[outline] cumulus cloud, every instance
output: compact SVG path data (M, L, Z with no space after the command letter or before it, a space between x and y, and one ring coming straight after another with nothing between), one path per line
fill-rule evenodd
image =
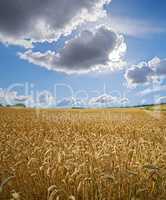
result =
M20 95L16 95L16 96L13 100L17 102L25 102L31 99L31 97L30 96Z
M16 98L17 97L17 93L18 92L14 91L9 92L1 88L0 89L0 100L12 99L12 100Z
M105 16L106 12L104 11L103 6L111 2L111 0L80 0L82 1L74 0L70 0L70 2L67 0L34 0L23 1L17 0L12 1L10 0L6 0L4 1L0 1L0 41L2 42L14 44L22 44L26 47L28 41L34 42L39 41L50 41L54 40L62 34L67 34L69 33L78 26L86 22L90 22L95 21L99 18ZM25 40L25 42L22 41Z
M59 107L67 107L71 106L73 107L75 106L88 107L100 105L102 106L107 105L107 106L114 105L119 105L117 106L125 105L129 102L128 98L124 97L112 96L114 95L106 94L102 94L102 95L94 97L88 99L74 98L76 97L66 98L62 99L58 101L57 102L56 106Z
M153 59L147 62L142 62L137 65L135 65L130 68L126 71L125 76L126 79L130 86L136 84L134 85L140 84L147 83L151 81L155 81L160 78L166 76L166 59L161 59L157 57L154 57Z
M90 99L90 103L93 104L108 104L117 102L117 97L115 97L111 95L108 94L104 94L96 97L92 97L94 98Z
M72 99L68 98L64 98L64 99L58 101L57 103L57 107L59 107L70 106L74 104L76 102Z
M55 103L56 102L56 98L51 94L52 93L46 90L45 90L37 94L36 100L34 97L33 100L33 104L34 104L39 107L48 107Z
M150 61L148 62L148 66L153 69L153 72L154 70L156 76L165 76L166 74L166 59L161 59L157 57L155 57Z
M135 84L146 83L149 79L152 72L152 69L150 68L149 67L146 63L142 62L144 63L141 63L137 65L135 65L127 70L125 76L125 77L127 80L129 84Z
M17 91L10 91L10 92L4 89L0 88L0 101L6 104L11 104L15 102L16 103L24 103L28 102L31 98L31 96L23 95L19 95Z
M124 97L112 96L114 95L106 94L102 94L102 95L95 97L94 97L89 100L89 104L99 104L103 105L101 104L109 105L113 104L116 105L120 105L118 106L126 104L129 102L128 98Z
M118 35L114 32L104 27L100 27L93 32L88 30L84 31L79 35L65 44L64 48L57 53L53 51L48 51L44 53L38 52L33 52L31 49L23 53L18 53L21 59L27 60L31 63L44 67L51 70L59 71L69 73L78 73L87 72L95 70L111 69L112 70L122 67L124 64L122 58L125 53L126 49L126 45L122 36Z
M33 106L40 107L44 107L46 108L56 104L56 99L52 94L51 92L44 90L35 94L31 95L22 95L17 92L19 91L9 91L6 89L0 88L0 102L4 104L8 104L11 105L17 103L22 103L29 107L35 107Z
M123 104L121 105L126 104L129 102L129 99L125 97L124 97L120 99L119 100L120 104Z
M74 106L81 106L85 105L85 101L78 98L72 97L70 98L64 98L58 101L57 102L56 106L59 107Z

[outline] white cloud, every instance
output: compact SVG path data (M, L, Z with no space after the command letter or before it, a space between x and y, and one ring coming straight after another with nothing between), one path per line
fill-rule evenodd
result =
M151 88L144 89L144 90L139 92L138 95L139 96L144 96L154 93L159 92L166 91L166 85L158 85L160 86L155 86Z
M159 97L157 100L157 103L162 104L162 103L166 103L166 96L161 96L163 97Z
M36 98L35 96L28 102L29 106L43 107L47 108L55 104L56 102L56 98L53 94L52 96L52 93L46 90L44 90L42 91L37 93Z
M117 97L115 97L111 95L107 94L103 94L103 95L95 97L94 96L91 100L90 98L90 104L108 104L117 102Z
M102 94L102 95L95 97L94 97L89 100L89 104L91 105L95 104L108 105L116 105L120 106L128 103L129 101L127 97L121 97L115 96L108 94Z
M12 105L18 103L22 103L29 107L35 107L33 106L40 107L44 107L46 108L56 104L56 99L52 94L52 93L46 90L44 90L40 92L35 93L31 96L32 95L22 95L20 94L16 91L10 91L10 92L6 89L0 88L0 102L6 105L7 104Z
M68 42L58 53L52 51L48 51L44 53L38 52L33 52L29 50L23 53L18 53L21 59L27 60L31 63L44 67L50 70L60 71L67 73L83 73L91 71L115 70L121 68L126 63L122 59L126 51L126 45L122 36L118 35L114 32L104 27L101 27L93 32L89 31L84 31L79 35L73 39Z
M121 105L126 104L129 102L129 99L125 97L120 99L119 100L120 104L123 104Z
M12 91L10 92L4 89L0 88L0 101L6 104L19 103L25 103L31 99L31 96L21 95L19 95L17 91Z
M16 95L16 96L13 100L17 102L25 102L31 99L31 97L30 96L20 95Z
M75 100L72 98L66 98L59 100L57 103L57 107L60 107L71 106L75 104Z
M125 105L129 102L128 98L124 97L112 96L114 95L108 94L102 94L102 95L86 99L77 98L73 97L68 98L64 98L58 101L57 102L56 106L59 107L72 107L76 106L81 107L86 107L101 106L112 106L110 105L119 106Z
M1 88L0 89L0 98L1 100L12 99L12 100L16 98L17 94L17 92L15 91L9 92Z
M87 105L85 101L85 100L73 97L69 98L64 98L58 101L57 102L56 106L59 107L68 107L69 106L71 107L74 106L72 107L77 106L83 106Z
M155 57L150 61L148 63L149 67L152 68L155 73L156 76L165 76L166 74L166 58L162 59L158 58L159 57Z

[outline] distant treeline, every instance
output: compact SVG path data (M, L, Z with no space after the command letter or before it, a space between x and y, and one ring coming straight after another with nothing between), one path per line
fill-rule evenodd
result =
M120 108L145 108L147 109L151 107L157 106L166 105L166 103L162 103L158 104L148 104L138 105L126 106L112 107L104 107L105 109ZM0 104L0 107L9 107L7 108L12 107L10 108L15 107L26 108L26 105L22 103L17 103L19 104L7 105ZM72 107L72 109L84 109L87 107Z
M8 105L6 105L0 104L0 107L20 107L25 108L26 107L25 104L19 103L18 104Z

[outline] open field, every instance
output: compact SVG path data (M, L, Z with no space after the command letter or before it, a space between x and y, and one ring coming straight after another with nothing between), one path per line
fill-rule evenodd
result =
M155 118L150 112L140 109L78 110L40 110L36 111L32 109L14 109L0 108L0 200L76 200L166 200L166 112L161 112L160 117Z
M166 111L166 104L159 104L159 105L145 106L145 109L153 111Z

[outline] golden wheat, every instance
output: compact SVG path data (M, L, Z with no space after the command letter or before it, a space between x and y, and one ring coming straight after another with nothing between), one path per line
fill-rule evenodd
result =
M166 200L166 116L165 111L161 113L160 119L155 118L147 112L138 109L86 110L40 110L36 111L32 109L5 109L1 108L0 114L0 200L100 200Z

